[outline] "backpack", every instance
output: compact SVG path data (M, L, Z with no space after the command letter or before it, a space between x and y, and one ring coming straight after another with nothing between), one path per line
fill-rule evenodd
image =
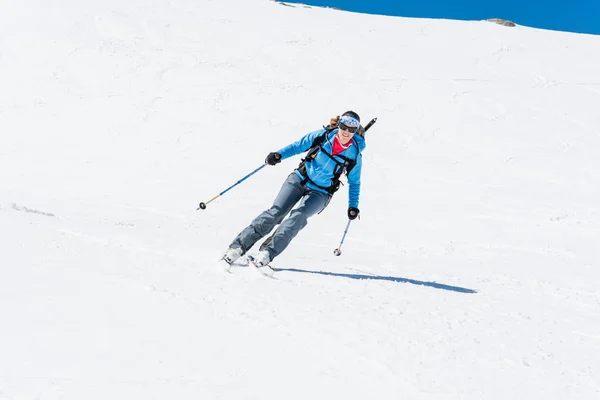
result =
M322 145L330 133L337 128L337 124L341 116L337 116L330 119L330 124L323 127L326 131L314 139L309 149L299 165L297 169L304 178L301 182L304 185L309 182L315 186L327 191L332 196L339 188L341 184L340 177L344 172L347 176L356 164L356 159L351 159L339 154L334 157L322 148ZM324 187L313 182L308 176L306 172L306 163L315 159L318 151L321 151L332 160L336 163L332 180L332 184L328 187ZM361 124L356 133L364 138L366 130ZM341 158L343 162L338 161L335 157ZM357 157L361 154L359 152Z

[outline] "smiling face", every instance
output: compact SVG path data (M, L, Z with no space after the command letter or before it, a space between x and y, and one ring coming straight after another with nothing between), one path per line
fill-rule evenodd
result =
M352 137L354 136L354 132L349 132L351 131L346 130L340 126L337 135L338 139L342 145L346 145L347 143L351 141ZM349 127L344 127L347 128Z

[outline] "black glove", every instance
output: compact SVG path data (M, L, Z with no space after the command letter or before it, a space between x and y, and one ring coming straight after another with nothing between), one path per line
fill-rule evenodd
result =
M276 152L272 152L268 154L265 160L265 163L272 166L277 164L281 162L281 154Z
M358 208L353 207L349 207L348 210L348 218L351 220L353 220L357 218L360 212Z

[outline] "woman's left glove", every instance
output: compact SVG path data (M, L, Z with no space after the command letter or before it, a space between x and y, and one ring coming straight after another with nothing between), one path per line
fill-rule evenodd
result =
M351 220L353 220L357 218L360 212L358 208L353 207L349 207L348 210L348 218Z

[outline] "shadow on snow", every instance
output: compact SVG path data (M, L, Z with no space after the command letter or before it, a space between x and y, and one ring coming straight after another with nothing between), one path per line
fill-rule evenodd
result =
M274 268L275 271L280 272L293 272L313 274L338 277L361 280L375 280L402 283L407 283L435 288L435 289L439 289L463 293L477 293L477 291L472 289L448 285L435 282L420 281L406 278L386 276L370 275L337 273L322 271L312 271L293 268Z

